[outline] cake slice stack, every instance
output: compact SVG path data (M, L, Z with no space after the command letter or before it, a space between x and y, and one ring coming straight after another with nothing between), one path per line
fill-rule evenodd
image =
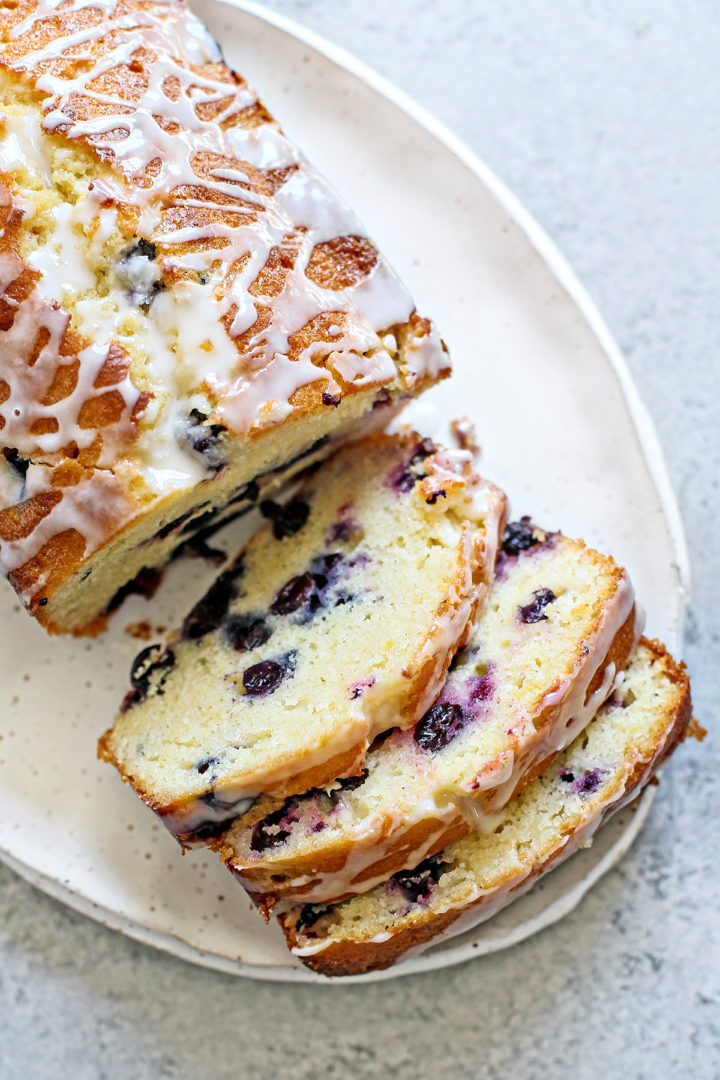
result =
M327 975L350 975L388 967L410 951L421 949L438 937L455 935L492 916L579 848L586 846L605 819L635 797L685 733L691 718L689 681L682 665L677 665L661 645L643 639L634 653L622 684L585 730L560 757L510 803L502 821L490 832L475 832L442 850L409 872L398 873L369 892L333 906L313 905L298 906L278 917L290 947L308 966Z
M114 726L101 740L100 750L184 844L209 837L261 794L290 795L361 773L369 743L388 728L410 728L426 713L440 690L454 654L470 639L489 588L505 515L505 495L474 473L467 453L443 451L429 440L409 435L370 437L340 452L318 469L285 506L267 502L261 508L269 520L191 613L167 647L151 646L133 664L132 685Z
M510 799L586 726L622 671L641 630L629 578L614 561L561 534L545 532L525 520L507 527L489 599L471 641L456 656L442 692L412 730L395 730L368 754L363 775L283 801L261 798L217 843L223 858L266 913L287 897L307 903L329 902L366 889L399 870L408 869L472 829L489 829Z
M690 706L687 677L658 644L638 643L643 624L627 574L613 559L524 518L505 527L505 495L474 473L467 453L450 452L410 432L397 436L373 436L335 453L285 504L263 503L267 522L189 615L164 649L153 645L138 656L122 711L99 748L184 845L210 844L268 917L276 913L292 950L306 963L325 974L351 974L391 965L408 950L492 913L586 840L612 809L644 783L687 726Z

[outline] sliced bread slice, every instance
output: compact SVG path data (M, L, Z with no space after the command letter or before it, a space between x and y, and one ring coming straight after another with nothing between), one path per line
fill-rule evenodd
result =
M455 651L469 640L490 584L505 511L504 494L474 474L468 453L441 450L428 440L406 432L403 436L373 436L342 450L317 470L285 507L268 502L261 507L269 520L191 613L168 647L150 646L133 663L132 686L113 728L101 738L100 751L185 844L199 840L242 811L263 791L285 795L361 771L369 742L392 725L413 726L438 694Z

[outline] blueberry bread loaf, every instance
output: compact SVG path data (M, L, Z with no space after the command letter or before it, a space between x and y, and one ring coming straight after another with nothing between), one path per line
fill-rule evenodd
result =
M261 791L284 796L360 772L369 741L389 727L414 725L438 694L455 651L467 642L487 593L503 526L505 496L473 473L467 452L439 450L430 440L408 434L394 437L376 435L339 451L321 466L287 505L262 504L269 520L186 619L181 631L165 651L153 645L138 656L132 671L132 686L113 728L101 740L100 751L185 844L208 836L225 821L240 814Z
M251 87L222 63L218 48L182 0L83 0L59 5L52 0L20 0L0 7L0 564L27 608L52 632L97 631L131 579L167 560L183 538L222 514L235 514L337 444L384 425L408 398L449 373L448 357L432 325L415 312L411 298L349 210L282 133Z
M412 867L474 828L490 828L511 797L576 737L611 691L616 675L622 671L641 630L628 577L614 561L559 533L545 533L526 520L507 526L488 602L470 644L456 657L439 697L412 730L394 731L367 755L364 774L284 801L262 797L216 842L219 852L266 914L279 901L328 903L365 890L399 870Z
M473 832L407 872L401 872L373 890L334 906L310 905L294 908L279 918L290 948L309 966L327 975L349 975L388 967L410 950L420 950L439 936L455 935L486 919L529 889L538 877L550 870L587 843L605 819L635 796L683 736L691 717L689 680L685 672L658 643L642 640L632 657L623 681L589 726L551 766L509 804L503 818L491 833Z

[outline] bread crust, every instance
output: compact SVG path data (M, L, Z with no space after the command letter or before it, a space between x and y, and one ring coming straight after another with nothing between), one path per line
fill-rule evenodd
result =
M142 801L162 819L171 819L180 816L197 802L195 798L162 803L148 791L140 780L125 768L115 755L110 742L111 728L98 740L97 753L98 758L114 766L119 772L123 782L132 786ZM329 772L332 777L357 775L362 769L364 753L358 752L357 747L364 744L358 743L349 750L335 755L325 763L311 767L295 777L295 783L302 785L302 789L329 782L325 778ZM181 845L186 848L195 846L198 841L197 831L178 832L173 826L171 830ZM288 786L293 787L292 777L282 784L283 789ZM206 840L211 847L215 844L211 835Z
M181 304L190 292L203 300L196 318L215 322L224 363L197 360L186 400L205 396L208 426L223 429L245 461L237 486L257 475L252 463L276 445L279 424L289 432L269 466L278 467L301 450L305 438L292 424L315 422L316 437L335 431L339 439L357 411L356 400L368 398L366 408L414 396L450 373L448 354L431 323L409 307L371 331L362 303L347 300L384 274L393 295L406 295L378 251L336 196L308 167L246 82L223 64L217 48L182 1L161 5L149 0L119 0L97 7L59 7L44 0L23 0L0 10L0 78L11 111L0 123L15 123L14 137L36 126L39 153L50 160L57 151L70 155L90 186L77 197L97 216L79 217L76 232L89 237L102 215L115 215L109 280L129 251L144 243L158 273L154 285ZM99 632L105 603L139 568L101 594L98 573L83 587L84 571L93 554L108 552L115 564L124 557L123 534L131 549L146 541L146 522L161 522L196 487L198 505L216 479L211 471L198 482L191 464L184 485L168 499L151 460L155 428L167 397L186 408L173 376L152 375L153 350L134 332L131 356L117 326L108 340L90 341L75 307L66 298L62 273L36 269L23 254L30 198L19 173L0 177L0 448L26 471L0 487L0 562L24 605L50 632ZM303 185L332 208L348 233L323 237L286 194ZM293 290L305 298L308 317L288 333L285 351L270 345L275 316ZM235 285L249 252L259 249L269 215L277 217L282 202L289 224L277 243L267 245L241 296ZM267 144L267 168L242 159L242 148L250 139ZM76 592L88 597L100 590L93 612L74 604ZM248 327L237 326L242 303L256 312ZM247 251L235 248L249 232L254 238ZM73 212L64 179L57 189ZM170 555L164 548L151 565L161 565ZM53 170L43 183L56 194ZM160 67L168 72L159 88L155 76ZM382 353L385 339L396 341L392 352Z

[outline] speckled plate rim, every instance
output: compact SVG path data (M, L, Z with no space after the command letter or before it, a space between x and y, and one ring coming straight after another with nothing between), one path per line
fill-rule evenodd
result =
M429 950L387 969L354 976L326 977L304 968L253 965L190 945L179 937L151 929L91 901L1 850L0 859L14 872L49 896L85 916L142 944L151 946L185 961L232 975L279 982L299 982L339 986L386 980L440 969L503 950L523 941L560 920L572 911L600 879L628 852L647 818L657 789L651 785L630 808L632 815L611 846L575 886L562 893L536 915L497 938L474 940L472 929L459 936L457 944L451 937L439 939ZM606 833L617 821L602 827Z
M549 236L505 185L478 156L431 113L360 60L307 28L250 0L219 0L221 4L241 11L298 40L335 65L347 71L414 120L421 129L457 157L506 210L585 319L614 372L633 421L640 450L662 506L675 555L679 618L677 640L671 643L679 649L682 644L682 620L691 594L688 551L680 515L654 425L637 391L621 353L593 301ZM341 985L380 980L439 969L511 947L563 918L579 904L585 895L628 851L646 820L656 791L651 787L642 794L629 821L615 841L576 885L557 896L545 909L498 938L474 941L470 930L455 944L445 938L423 953L387 970L340 979ZM20 861L0 847L0 859L14 872L53 898L84 915L143 944L150 945L186 961L226 973L264 980L338 985L338 979L328 980L305 968L252 965L192 946L178 937L149 928L136 921L101 906L74 892L65 884Z

